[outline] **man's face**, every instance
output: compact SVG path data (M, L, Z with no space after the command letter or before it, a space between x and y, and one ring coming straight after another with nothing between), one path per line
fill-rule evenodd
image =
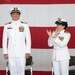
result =
M14 19L14 21L19 20L20 16L20 14L15 12L16 13L12 13L11 16L13 21Z

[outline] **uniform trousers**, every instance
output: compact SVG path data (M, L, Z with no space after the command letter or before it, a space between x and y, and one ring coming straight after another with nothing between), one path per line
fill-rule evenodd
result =
M64 60L60 61L53 61L53 67L54 75L69 75L69 60Z
M25 57L9 57L9 58L8 62L9 60L9 64L10 74L13 75L25 75L25 65L26 61Z

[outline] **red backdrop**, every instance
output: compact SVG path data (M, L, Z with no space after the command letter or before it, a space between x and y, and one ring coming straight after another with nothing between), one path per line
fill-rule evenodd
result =
M42 49L40 48L44 49L48 49L49 48L47 44L48 36L46 32L46 29L54 30L56 28L54 27L30 27L31 35L32 44L32 48L38 48ZM68 27L67 30L68 31L71 33L71 39L68 45L69 48L75 48L75 27ZM3 27L0 27L0 48L2 48L2 39Z

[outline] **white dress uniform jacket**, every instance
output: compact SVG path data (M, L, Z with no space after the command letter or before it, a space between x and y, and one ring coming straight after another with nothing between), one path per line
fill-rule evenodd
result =
M3 37L3 52L4 54L8 54L10 58L11 57L21 57L25 56L25 53L31 53L31 38L29 29L28 25L23 23L18 20L19 21L14 21L4 26Z
M54 36L55 32L52 33L52 35L48 40L48 44L49 46L53 46L54 51L53 49L53 51L52 60L56 60L57 61L70 59L70 56L67 45L70 39L70 35L71 37L70 33L69 33L64 30L63 30L58 34L57 38L54 38Z

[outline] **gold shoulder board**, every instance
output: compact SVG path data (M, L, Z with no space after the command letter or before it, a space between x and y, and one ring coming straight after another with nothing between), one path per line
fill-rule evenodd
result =
M7 22L9 23L5 23L5 25L11 24L11 22Z
M66 31L64 32L68 34L70 32Z
M27 22L26 22L22 22L20 23L27 24Z

